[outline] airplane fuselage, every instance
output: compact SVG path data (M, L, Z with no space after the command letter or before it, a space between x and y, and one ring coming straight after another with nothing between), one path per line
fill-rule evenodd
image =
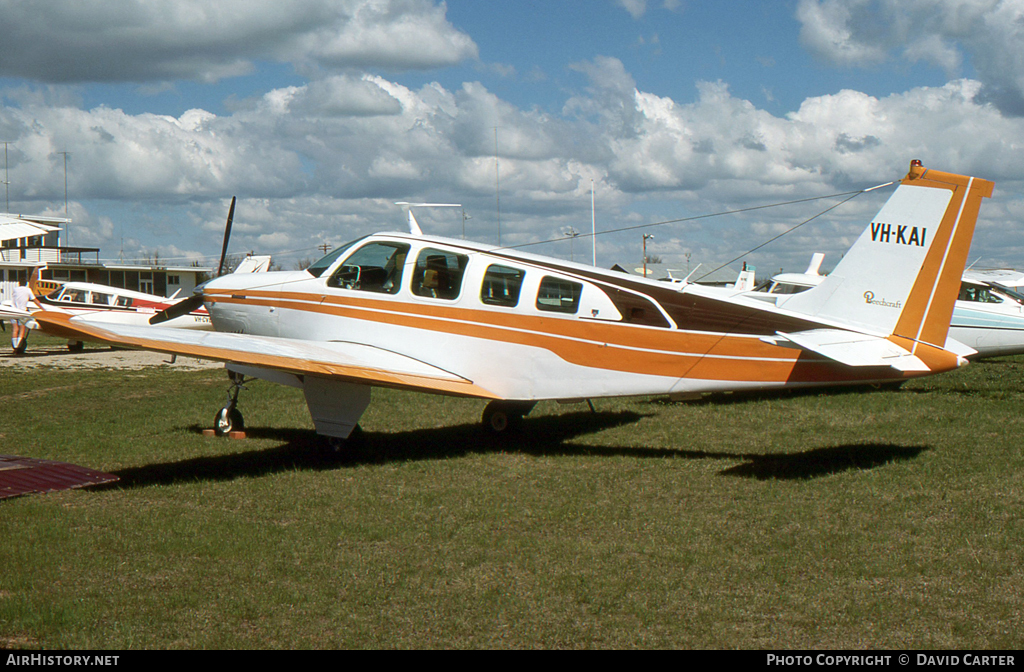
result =
M883 366L852 369L803 351L763 342L760 337L828 326L742 297L738 292L689 284L672 286L610 271L453 240L381 233L355 242L316 277L306 271L262 274L258 279L227 276L207 284L203 291L216 330L293 339L358 343L400 353L475 382L499 398L526 400L661 394L682 395L709 391L903 380L908 375ZM429 279L430 262L449 277Z
M538 399L573 400L629 395L691 395L708 391L892 382L957 368L972 351L948 338L950 319L982 199L992 196L993 182L929 169L914 160L906 177L830 275L812 290L767 302L742 291L656 281L512 250L423 235L411 222L411 234L379 233L347 244L300 272L225 275L202 286L180 309L205 303L216 331L202 332L146 326L99 325L43 311L37 322L54 333L126 346L224 361L232 377L232 392L214 422L223 434L243 423L235 403L245 377L253 376L302 389L317 434L347 440L370 402L370 389L377 386L490 399L482 418L497 433L516 424Z

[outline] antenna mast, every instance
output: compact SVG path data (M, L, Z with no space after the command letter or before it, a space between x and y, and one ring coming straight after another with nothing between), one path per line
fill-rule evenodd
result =
M594 194L594 180L591 178L591 194L592 216L592 234L593 256L593 266L597 267L596 248L596 216Z
M9 183L8 150L8 141L4 141L5 154L5 180L4 180L6 196L6 212L10 213L9 196Z
M498 244L500 247L501 241L500 214L500 179L498 155L498 138L497 134L498 128L496 125L494 128L495 146L495 161L496 183L496 199L497 221Z
M68 152L66 151L57 153L63 155L64 173L65 218L69 220L68 205L67 169L67 164ZM70 246L70 222L65 222L66 232L65 246Z

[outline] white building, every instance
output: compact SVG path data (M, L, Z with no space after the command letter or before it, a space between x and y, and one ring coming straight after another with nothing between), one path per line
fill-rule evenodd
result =
M203 276L207 276L214 270L207 267L101 263L99 259L99 248L65 247L60 246L60 226L70 223L69 219L0 213L0 301L12 299L14 289L21 280L27 280L36 267L45 266L41 271L41 278L59 281L84 281L165 296L189 294Z

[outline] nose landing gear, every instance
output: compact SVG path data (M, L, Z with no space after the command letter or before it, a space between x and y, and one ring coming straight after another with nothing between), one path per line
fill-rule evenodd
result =
M216 413L214 421L214 431L219 436L224 436L233 431L244 431L244 419L237 406L239 392L243 389L247 389L244 385L245 380L243 375L229 370L229 376L232 384L227 393L228 399L225 405Z

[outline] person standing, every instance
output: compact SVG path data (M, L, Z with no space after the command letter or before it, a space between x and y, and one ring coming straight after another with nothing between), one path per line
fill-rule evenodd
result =
M41 308L31 290L28 286L27 280L22 279L13 292L13 299L14 307L19 310L26 311L30 302ZM22 323L18 321L13 321L13 325L12 344L15 354L23 354L27 345L28 328Z

